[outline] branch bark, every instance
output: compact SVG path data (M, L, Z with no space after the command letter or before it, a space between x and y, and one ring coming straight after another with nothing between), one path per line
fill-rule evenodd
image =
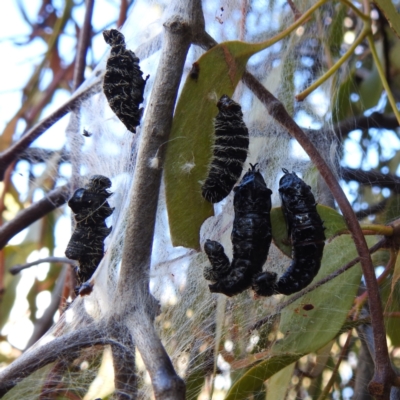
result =
M128 218L120 275L117 290L117 298L121 299L117 313L122 316L132 335L135 344L140 352L151 378L156 399L166 399L177 400L185 398L185 385L175 372L170 359L155 331L153 323L157 308L156 302L149 292L149 270L157 206L162 174L162 167L152 168L150 161L156 155L160 160L160 167L163 163L165 146L161 145L167 141L171 130L174 107L186 57L191 41L204 30L204 20L200 0L192 0L184 3L178 12L174 13L164 25L165 32L162 52L157 73L148 106L139 149L134 182L130 197L130 210Z
M38 346L28 351L22 355L4 370L0 372L0 397L3 396L23 379L44 366L59 359L66 358L70 360L78 357L82 349L96 345L102 345L111 344L120 346L118 343L106 338L103 327L93 325L67 334L41 346Z
M19 212L15 218L2 226L0 229L0 249L2 249L8 242L11 238L34 222L38 220L66 202L69 195L69 186L66 185L55 189L50 192L42 199L23 210Z

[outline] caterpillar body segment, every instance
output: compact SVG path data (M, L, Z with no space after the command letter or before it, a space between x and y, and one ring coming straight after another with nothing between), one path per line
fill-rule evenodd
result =
M89 280L97 268L104 254L104 240L110 233L112 228L106 226L105 219L112 214L114 209L110 207L107 201L111 194L107 189L111 187L111 182L107 177L100 175L93 175L85 187L77 189L69 201L68 204L75 215L76 227L67 246L65 253L68 258L79 261L79 265L75 269L79 286Z
M252 165L240 183L235 189L234 204L235 215L231 237L233 248L233 261L229 264L228 258L225 254L223 248L217 241L206 241L205 250L211 264L211 269L207 269L205 278L216 282L208 286L211 292L223 293L228 296L232 296L245 290L251 286L254 275L260 273L267 258L272 236L270 219L271 201L271 190L268 189L262 176Z
M217 105L219 112L215 120L215 142L213 148L213 155L208 176L205 181L202 187L202 194L205 199L212 203L217 203L226 197L230 192L242 173L244 163L246 159L249 145L249 137L248 130L243 121L243 116L240 105L232 100L227 95L223 95L218 102Z
M315 199L310 187L293 172L283 169L285 175L281 178L279 190L282 204L282 208L286 221L288 234L291 240L292 246L292 261L289 267L279 280L276 280L276 274L267 272L262 273L254 278L253 288L258 295L267 296L278 293L289 295L299 291L308 286L317 274L320 268L325 242L325 238L323 222L317 212Z
M117 116L130 132L135 133L143 113L143 108L138 107L143 101L143 96L145 85L147 80L142 77L143 73L140 68L139 61L134 52L126 49L124 35L116 29L111 29L103 32L103 36L107 44L111 45L111 52L107 61L106 72L104 77L103 90L111 108Z

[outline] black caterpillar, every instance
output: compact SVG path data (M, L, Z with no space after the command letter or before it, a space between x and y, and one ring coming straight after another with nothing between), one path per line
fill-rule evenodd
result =
M210 165L210 170L207 178L202 187L202 194L205 199L212 203L217 203L226 197L230 192L242 173L243 164L247 157L247 153L249 145L249 139L248 130L242 119L243 115L239 104L230 99L227 95L223 95L218 102L217 105L219 112L215 120L215 143L213 147L213 158Z
M204 277L208 280L216 282L209 286L211 292L223 293L228 296L232 296L245 290L251 286L255 274L261 273L263 265L267 258L272 236L270 219L271 201L271 191L266 185L260 172L255 170L256 165L250 164L251 168L244 176L239 185L235 187L234 204L235 215L231 237L233 248L233 260L231 264L222 245L216 241L206 240L204 248L212 266L204 269Z
M100 175L94 175L90 179L88 184L83 188L77 189L68 203L69 206L75 215L76 226L65 252L66 256L71 259L79 261L79 265L75 269L79 285L83 287L84 282L90 279L92 275L95 271L104 255L104 239L111 233L112 227L108 228L104 220L111 215L114 209L109 206L107 199L111 194L107 189L111 187L111 181L107 177Z
M315 199L308 185L294 173L289 173L288 169L283 169L284 175L281 179L279 185L279 191L282 203L282 208L285 218L288 232L292 245L292 262L287 270L277 282L276 277L276 273L264 272L255 277L253 284L253 288L258 295L265 296L269 296L279 293L289 295L299 291L309 285L317 274L319 270L323 253L325 236L323 222L317 212Z
M103 89L110 106L113 111L123 123L130 132L135 133L143 113L143 108L138 107L143 101L143 93L147 79L142 78L143 72L140 70L139 61L134 52L126 49L124 36L120 31L113 29L103 31L103 36L107 44L111 46L111 52L107 61L106 72L104 78Z

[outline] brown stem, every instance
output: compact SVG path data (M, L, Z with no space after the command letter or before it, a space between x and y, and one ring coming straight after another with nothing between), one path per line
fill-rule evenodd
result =
M23 354L5 369L0 372L0 397L3 396L23 379L39 369L59 359L74 359L78 357L83 348L91 347L97 345L101 345L112 344L117 346L121 346L114 341L106 338L103 328L94 325L71 332L61 337L56 338L50 342L34 348Z
M392 190L396 193L400 193L400 178L395 175L391 174L384 174L380 172L372 170L368 171L364 171L359 169L345 168L341 168L340 171L341 178L347 181L355 181L363 185L373 186L384 187L388 188Z
M27 345L27 349L39 340L50 328L53 324L53 319L54 315L58 309L60 303L65 280L67 273L69 267L65 267L61 271L57 279L57 281L51 295L51 302L45 311L42 317L35 321L34 330L31 336Z
M131 193L121 268L116 295L121 300L116 311L122 316L132 335L135 344L140 352L151 378L156 399L166 399L177 400L185 398L185 385L175 372L171 361L154 329L153 322L157 307L156 302L149 292L149 271L157 206L162 174L162 169L152 167L149 161L157 155L162 166L165 154L165 144L168 140L172 124L173 112L186 57L191 41L198 33L204 31L204 20L200 0L185 1L180 9L164 24L165 32L159 66L152 90L152 96L149 100L138 153L134 181Z
M42 263L60 263L74 265L76 264L76 261L63 257L55 257L51 256L28 263L21 265L16 265L10 268L8 272L12 274L13 275L15 275L19 273L23 270Z
M75 109L82 101L84 99L90 96L97 91L100 83L100 81L96 81L95 83L81 91L79 91L68 101L47 117L38 123L27 132L15 143L2 153L0 155L0 180L4 180L4 174L7 167L16 159L42 134L55 123L70 111Z
M85 13L84 22L79 35L78 45L78 49L75 64L73 82L73 90L75 91L80 85L84 80L84 73L86 65L86 58L87 52L91 39L92 27L91 23L93 12L94 0L85 0Z
M50 192L42 199L23 210L19 212L15 218L3 225L0 229L0 250L4 247L11 238L36 221L49 213L66 202L69 194L69 188L67 184L66 186L58 187Z
M342 212L347 225L352 235L360 260L369 296L369 304L371 312L371 323L373 328L376 350L376 366L374 378L370 385L371 394L383 399L387 399L390 392L390 386L394 373L392 369L388 353L382 307L380 298L379 289L375 277L375 273L374 269L367 245L359 224L350 204L334 174L313 144L302 130L290 116L285 109L282 103L277 99L259 82L249 73L245 72L242 79L265 106L269 114L281 125L296 139L306 152L316 167L330 189Z
M275 310L274 313L269 315L258 321L250 327L250 331L256 330L268 322L270 318L280 312L285 308L303 296L337 277L355 265L360 261L360 257L356 257L348 263L342 267L318 281L292 296L287 300L279 304ZM380 249L386 245L387 240L384 237L369 249L369 253L372 254Z
M125 22L127 17L128 1L126 0L121 0L120 10L117 22L117 27L121 27L124 23Z

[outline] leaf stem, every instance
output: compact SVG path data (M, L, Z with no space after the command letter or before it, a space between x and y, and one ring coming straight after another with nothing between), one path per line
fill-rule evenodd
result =
M263 42L254 45L253 52L255 53L269 47L284 38L290 33L307 21L314 12L316 10L328 1L326 0L320 0L316 3L291 25L280 33L273 37Z
M297 95L295 97L297 101L302 101L313 91L333 75L342 65L353 53L356 48L364 39L370 32L370 27L365 25L358 38L355 40L351 46L341 58L323 75L319 78L310 86L305 90Z
M373 57L383 86L386 92L394 113L399 124L400 124L400 114L397 107L396 102L393 96L392 92L388 83L381 63L379 59L373 39L372 35L370 32L367 37L370 47L371 52Z

